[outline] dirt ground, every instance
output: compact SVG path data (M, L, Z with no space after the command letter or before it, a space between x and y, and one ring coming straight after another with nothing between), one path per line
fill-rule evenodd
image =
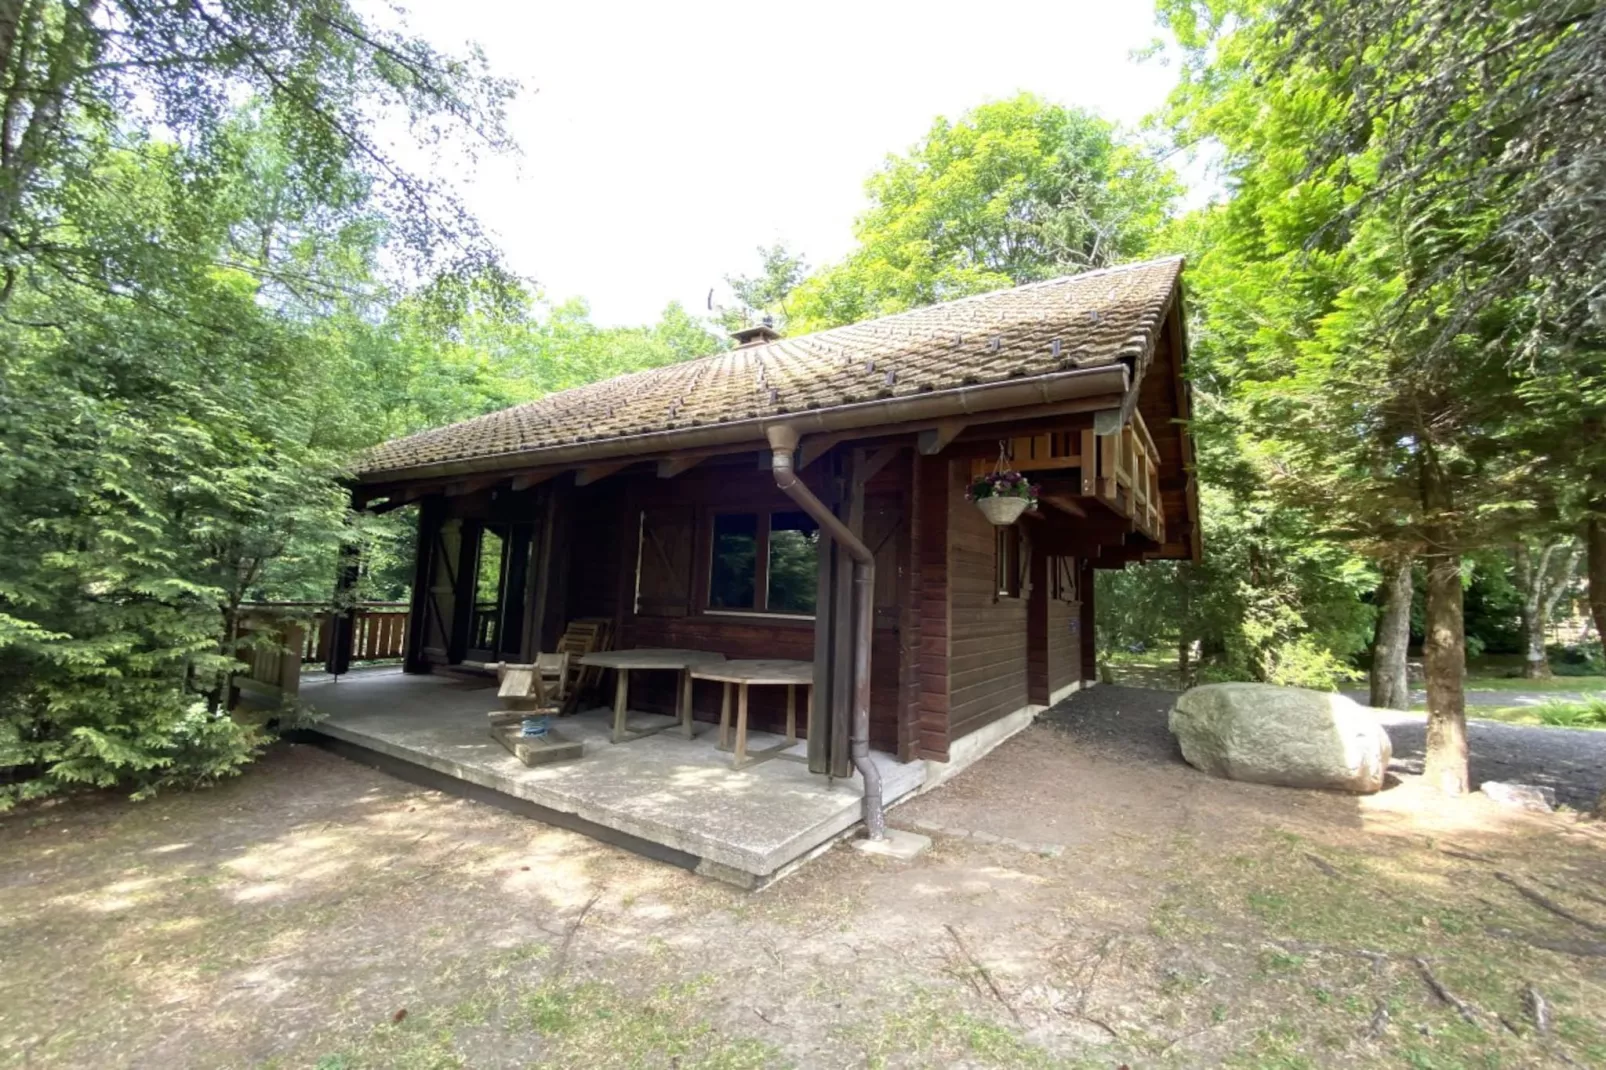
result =
M905 866L837 848L761 894L747 894L511 814L416 788L309 747L282 745L242 777L206 791L136 804L96 797L0 817L0 1065L138 1067L1022 1067L1606 1066L1606 827L1569 814L1531 816L1483 800L1435 801L1411 778L1370 799L1215 781L1108 727L1108 711L1079 725L1076 700L947 785L891 811L893 826L934 828L934 850Z

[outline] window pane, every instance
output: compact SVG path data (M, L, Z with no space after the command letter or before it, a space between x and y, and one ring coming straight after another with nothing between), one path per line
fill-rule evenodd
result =
M710 579L709 606L713 608L728 608L755 609L756 560L758 519L755 514L719 514L714 517Z
M501 532L491 528L485 528L481 535L478 560L476 565L470 643L471 649L496 650L498 606L501 590L504 539Z
M820 535L817 523L802 512L776 512L771 515L767 609L778 612L814 613L816 605L817 568Z

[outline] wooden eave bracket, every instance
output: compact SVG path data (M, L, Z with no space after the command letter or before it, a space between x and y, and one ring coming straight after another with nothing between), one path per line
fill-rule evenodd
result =
M815 462L832 448L849 437L844 433L814 435L804 440L800 446L797 466L799 470L806 468Z
M586 486L599 481L625 468L634 462L634 458L619 461L602 463L586 466L577 470L575 478L575 486Z
M458 497L473 493L493 486L508 479L506 473L497 475L463 480L446 484L444 491L445 497Z
M883 469L902 449L898 446L885 446L873 451L860 451L867 456L856 468L855 477L867 482Z
M671 479L689 470L699 464L706 456L698 453L697 455L675 455L659 459L656 467L657 477L661 479Z
M425 488L412 488L391 494L377 506L366 506L367 511L376 515L381 515L415 502L425 496Z
M921 430L918 435L918 450L922 455L931 456L938 454L950 444L962 433L967 425L963 420L946 420L938 423L935 427Z
M522 491L547 482L558 474L562 469L551 468L535 470L518 475L512 480L511 489L515 492Z

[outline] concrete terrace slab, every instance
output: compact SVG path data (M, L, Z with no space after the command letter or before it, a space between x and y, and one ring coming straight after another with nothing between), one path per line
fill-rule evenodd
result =
M803 763L776 758L735 772L729 754L715 749L718 727L698 722L696 739L688 740L673 730L615 745L608 741L612 711L597 709L555 722L555 732L583 743L583 757L573 762L527 768L490 736L486 713L498 706L493 683L444 675L407 675L397 671L371 671L334 680L306 681L300 696L323 717L311 730L331 739L496 792L696 858L698 871L755 888L861 821L863 788L858 778L836 781L809 773ZM887 754L875 754L887 804L918 789L925 778L925 763L900 763ZM748 745L754 750L782 742L781 737L752 732ZM631 714L632 726L645 727L670 720L647 714Z

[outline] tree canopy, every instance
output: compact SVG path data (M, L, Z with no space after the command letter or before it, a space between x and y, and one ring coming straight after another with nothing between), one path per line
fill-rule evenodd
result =
M824 269L802 283L791 296L789 310L795 329L812 330L882 315L925 304L1134 259L1147 250L1181 194L1180 182L1142 144L1095 115L1025 95L983 105L954 120L938 118L924 138L903 155L892 155L865 186L871 205L855 224L859 246L844 262Z

